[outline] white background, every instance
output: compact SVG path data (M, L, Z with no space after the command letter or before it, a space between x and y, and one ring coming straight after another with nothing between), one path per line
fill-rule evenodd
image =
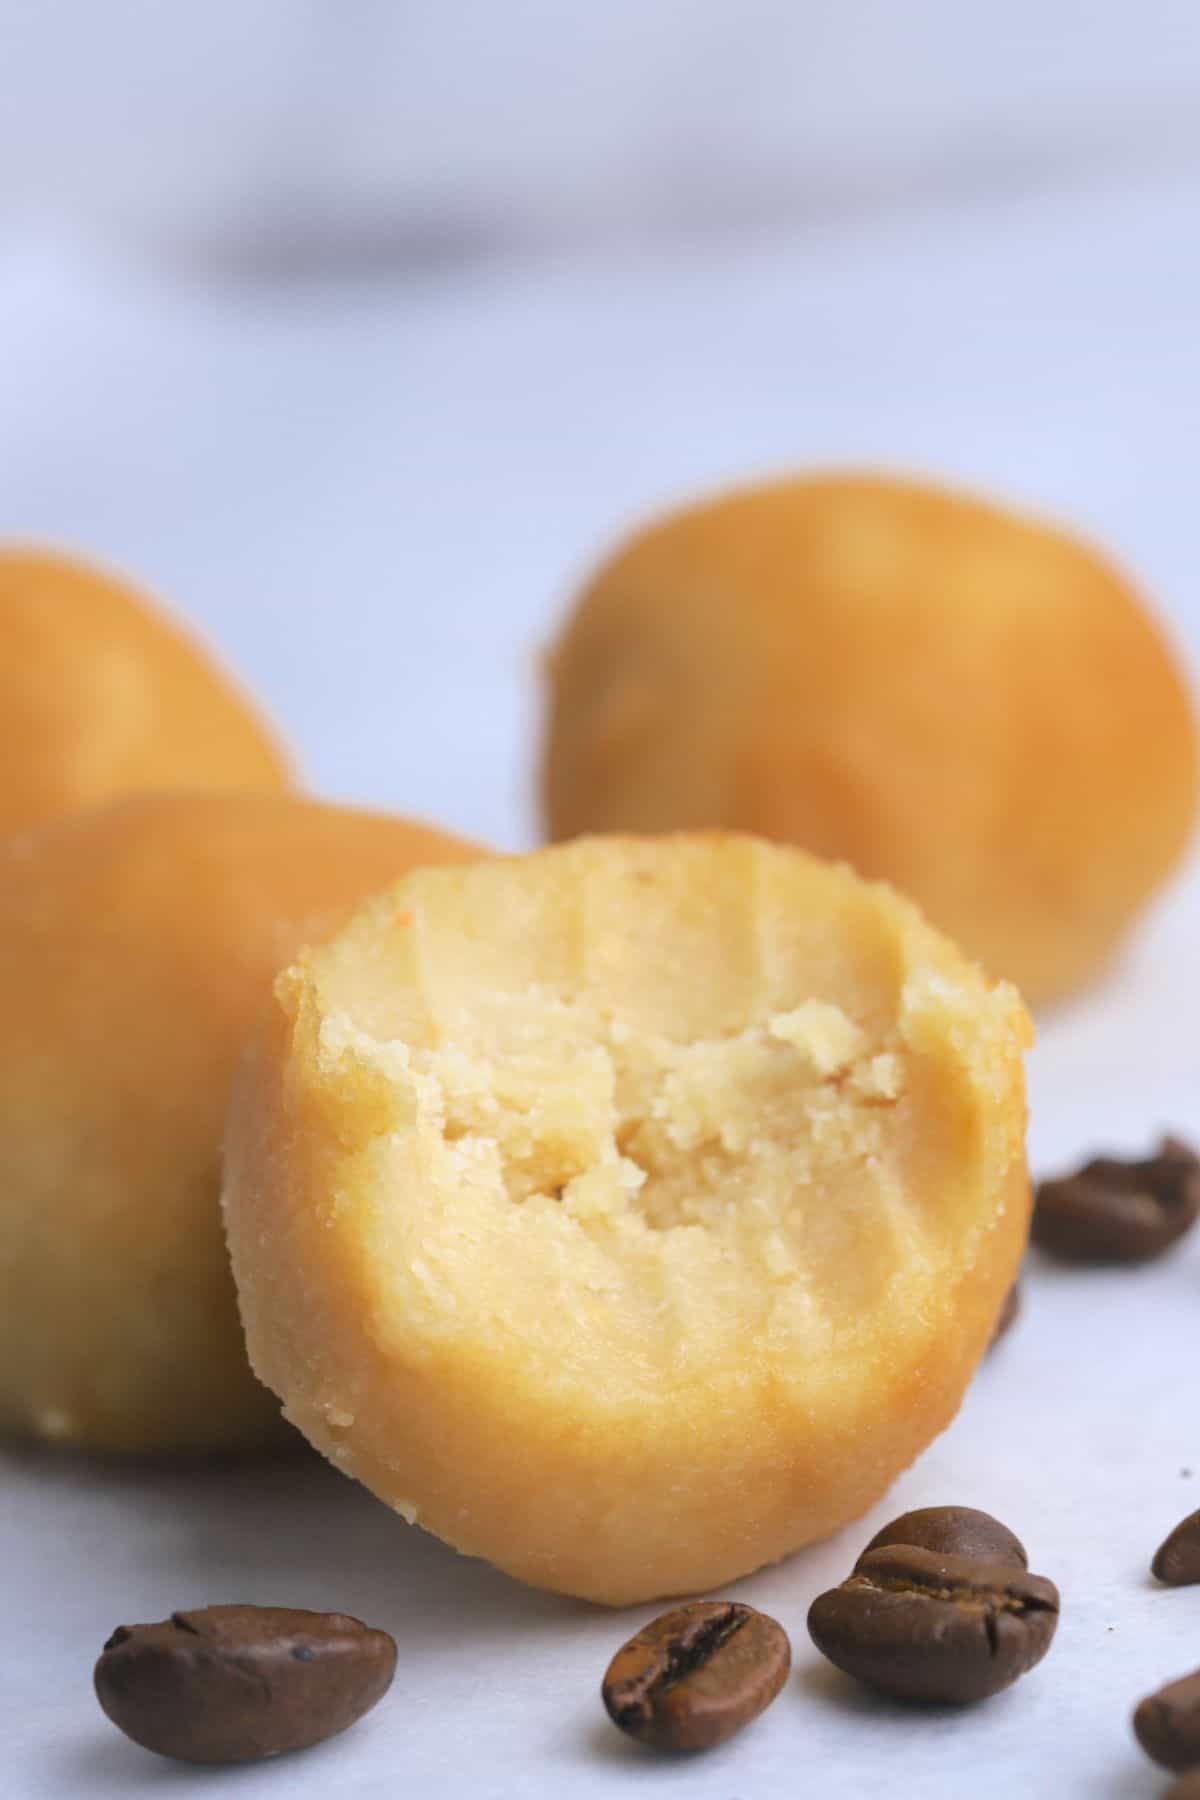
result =
M623 60L581 26L570 106L545 65L569 52L546 7L518 6L489 38L484 7L411 8L354 10L383 34L425 21L419 98L462 45L490 125L473 134L443 94L440 156L428 116L403 156L384 127L390 90L361 50L330 97L325 8L245 6L245 32L226 43L230 9L103 8L130 30L80 29L56 63L47 21L71 9L0 4L0 44L20 45L25 69L0 124L0 533L71 544L125 567L203 632L265 700L320 793L418 812L500 845L530 843L537 658L580 570L638 514L708 484L780 467L859 460L943 473L1061 515L1126 558L1200 670L1200 158L1191 6L1101 7L1013 8L1014 30L981 41L947 25L955 8L914 7L915 33L879 37L888 10L859 2L839 38L828 7L790 10L823 27L788 37L784 68L811 77L804 109L769 51L786 9L747 4L740 38L716 5L683 79L668 31ZM734 1800L796 1795L1151 1797L1163 1786L1131 1743L1127 1714L1142 1692L1200 1662L1200 1591L1155 1591L1145 1570L1159 1538L1200 1500L1199 1234L1167 1263L1138 1273L1031 1269L1025 1318L982 1370L959 1419L868 1521L735 1591L779 1616L792 1634L797 1674L768 1716L734 1746L686 1767L653 1763L605 1725L596 1696L603 1664L647 1612L615 1616L529 1592L435 1545L319 1463L157 1472L19 1449L0 1459L7 1640L0 1792L19 1800L138 1794L332 1797L666 1793ZM392 1696L348 1737L286 1764L214 1777L169 1768L122 1741L90 1698L90 1663L114 1624L226 1599L349 1609L396 1634L402 1659ZM860 1693L820 1663L803 1629L810 1597L843 1574L874 1525L908 1505L981 1504L1012 1523L1065 1598L1059 1638L1044 1666L1009 1694L964 1715L906 1713ZM1200 874L1193 863L1105 989L1046 1023L1032 1062L1033 1160L1045 1172L1100 1144L1137 1148L1164 1124L1200 1136L1195 1020L1200 1014ZM712 89L734 46L755 39L758 102L672 181L652 125L670 92L676 125L728 116L745 84ZM178 67L226 96L221 132L202 134L145 77L170 14ZM262 157L271 105L288 111L304 79L335 156L318 155L304 131ZM645 135L641 156L615 161L611 95ZM717 168L733 172L704 229L696 227ZM284 221L285 276L262 210Z

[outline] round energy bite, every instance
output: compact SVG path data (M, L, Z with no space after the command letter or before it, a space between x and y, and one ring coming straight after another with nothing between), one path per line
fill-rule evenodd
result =
M12 549L0 550L0 804L0 834L20 830L134 791L204 788L279 789L289 782L285 758L246 698L190 639L125 584L99 570L55 552Z
M415 863L461 859L478 852L430 828L281 795L214 794L143 797L82 813L0 846L0 1430L113 1451L202 1451L250 1447L284 1434L276 1402L247 1366L220 1219L220 1144L234 1068L279 969L301 946L340 923L352 905Z
M739 835L589 840L480 866L411 874L277 979L274 1006L238 1081L228 1131L223 1204L252 1365L312 1443L412 1522L534 1584L614 1605L716 1588L859 1516L954 1413L1022 1255L1029 1209L1022 1058L1029 1022L1014 990L988 981L902 897L802 853Z
M1054 1002L1100 973L1134 918L1182 857L1196 812L1196 730L1186 683L1164 639L1126 578L1083 542L1018 514L931 486L881 477L834 475L765 485L713 499L652 524L619 548L584 591L550 659L543 787L548 834L725 826L799 844L896 884L994 974L1015 981L1031 1003Z

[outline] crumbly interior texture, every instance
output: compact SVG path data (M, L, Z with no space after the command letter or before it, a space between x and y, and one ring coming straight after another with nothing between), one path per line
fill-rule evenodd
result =
M740 1575L861 1512L952 1412L1013 1275L1027 1216L1020 1056L1027 1022L1013 991L989 985L895 895L806 856L734 836L594 841L470 870L420 874L365 909L340 937L280 977L276 1012L236 1100L227 1149L226 1216L252 1361L311 1440L409 1517L528 1580L617 1603L690 1590Z
M589 997L569 1001L533 987L522 995L494 995L486 1018L466 1024L445 1047L403 1051L359 1031L344 1013L323 1021L321 1047L341 1073L354 1064L393 1083L399 1116L408 1111L436 1181L456 1197L448 1231L427 1228L413 1278L433 1302L453 1277L465 1230L484 1234L516 1206L515 1229L552 1261L569 1260L574 1306L584 1305L598 1328L579 1342L579 1355L600 1365L619 1349L628 1375L639 1369L652 1381L684 1365L710 1365L751 1339L790 1337L799 1349L827 1343L835 1329L852 1321L901 1264L902 1245L919 1255L922 1227L907 1195L904 1140L889 1146L889 1132L907 1083L904 1050L886 1038L877 1043L836 1005L813 1000L726 1034L683 1040L645 1032ZM381 1179L403 1189L407 1142L382 1147Z

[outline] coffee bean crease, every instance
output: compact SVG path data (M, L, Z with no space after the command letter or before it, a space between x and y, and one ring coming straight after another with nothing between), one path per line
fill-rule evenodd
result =
M1024 1546L1010 1529L992 1516L976 1508L951 1505L916 1509L894 1519L875 1534L858 1558L856 1570L870 1553L881 1548L903 1546L939 1553L971 1557L975 1562L1005 1563L1026 1570L1029 1559Z
M656 1694L664 1693L692 1674L717 1653L745 1625L745 1616L731 1605L709 1616L689 1621L679 1637L666 1645L664 1662L650 1665L615 1688L614 1697L624 1719L648 1707Z
M620 1729L642 1742L662 1750L698 1750L720 1743L757 1717L777 1694L790 1668L790 1647L783 1629L773 1620L751 1608L730 1602L698 1602L675 1609L646 1625L613 1657L601 1688L609 1716Z
M1034 1667L1046 1653L1056 1629L1059 1601L1055 1585L1010 1562L984 1561L902 1545L891 1545L865 1553L849 1579L815 1599L809 1614L809 1632L821 1652L849 1674L898 1698L963 1704L989 1697Z

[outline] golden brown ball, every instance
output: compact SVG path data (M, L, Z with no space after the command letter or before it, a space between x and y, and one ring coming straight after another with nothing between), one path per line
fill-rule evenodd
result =
M896 479L835 475L754 488L696 506L642 530L601 569L584 592L552 656L543 776L546 824L555 839L586 831L737 827L801 845L893 882L994 973L1011 979L1037 1004L1064 996L1100 972L1138 912L1181 859L1196 808L1196 732L1187 686L1167 644L1127 580L1096 552L1062 532L975 499Z
M277 1405L247 1367L219 1214L220 1148L226 1104L237 1060L278 968L339 921L347 907L417 863L460 860L478 852L428 827L279 795L208 794L143 797L82 813L0 845L0 1356L0 1429L106 1450L197 1451L254 1446L281 1432Z
M277 789L289 781L285 758L249 702L198 646L123 582L89 565L49 551L0 549L0 835L135 791L198 788Z
M251 1362L313 1444L412 1521L530 1583L616 1605L720 1586L859 1516L952 1415L989 1340L1024 1247L1029 1208L1022 1059L1029 1023L1013 988L992 985L898 895L803 853L744 837L715 834L642 840L611 838L406 877L284 974L231 1106L223 1203Z

